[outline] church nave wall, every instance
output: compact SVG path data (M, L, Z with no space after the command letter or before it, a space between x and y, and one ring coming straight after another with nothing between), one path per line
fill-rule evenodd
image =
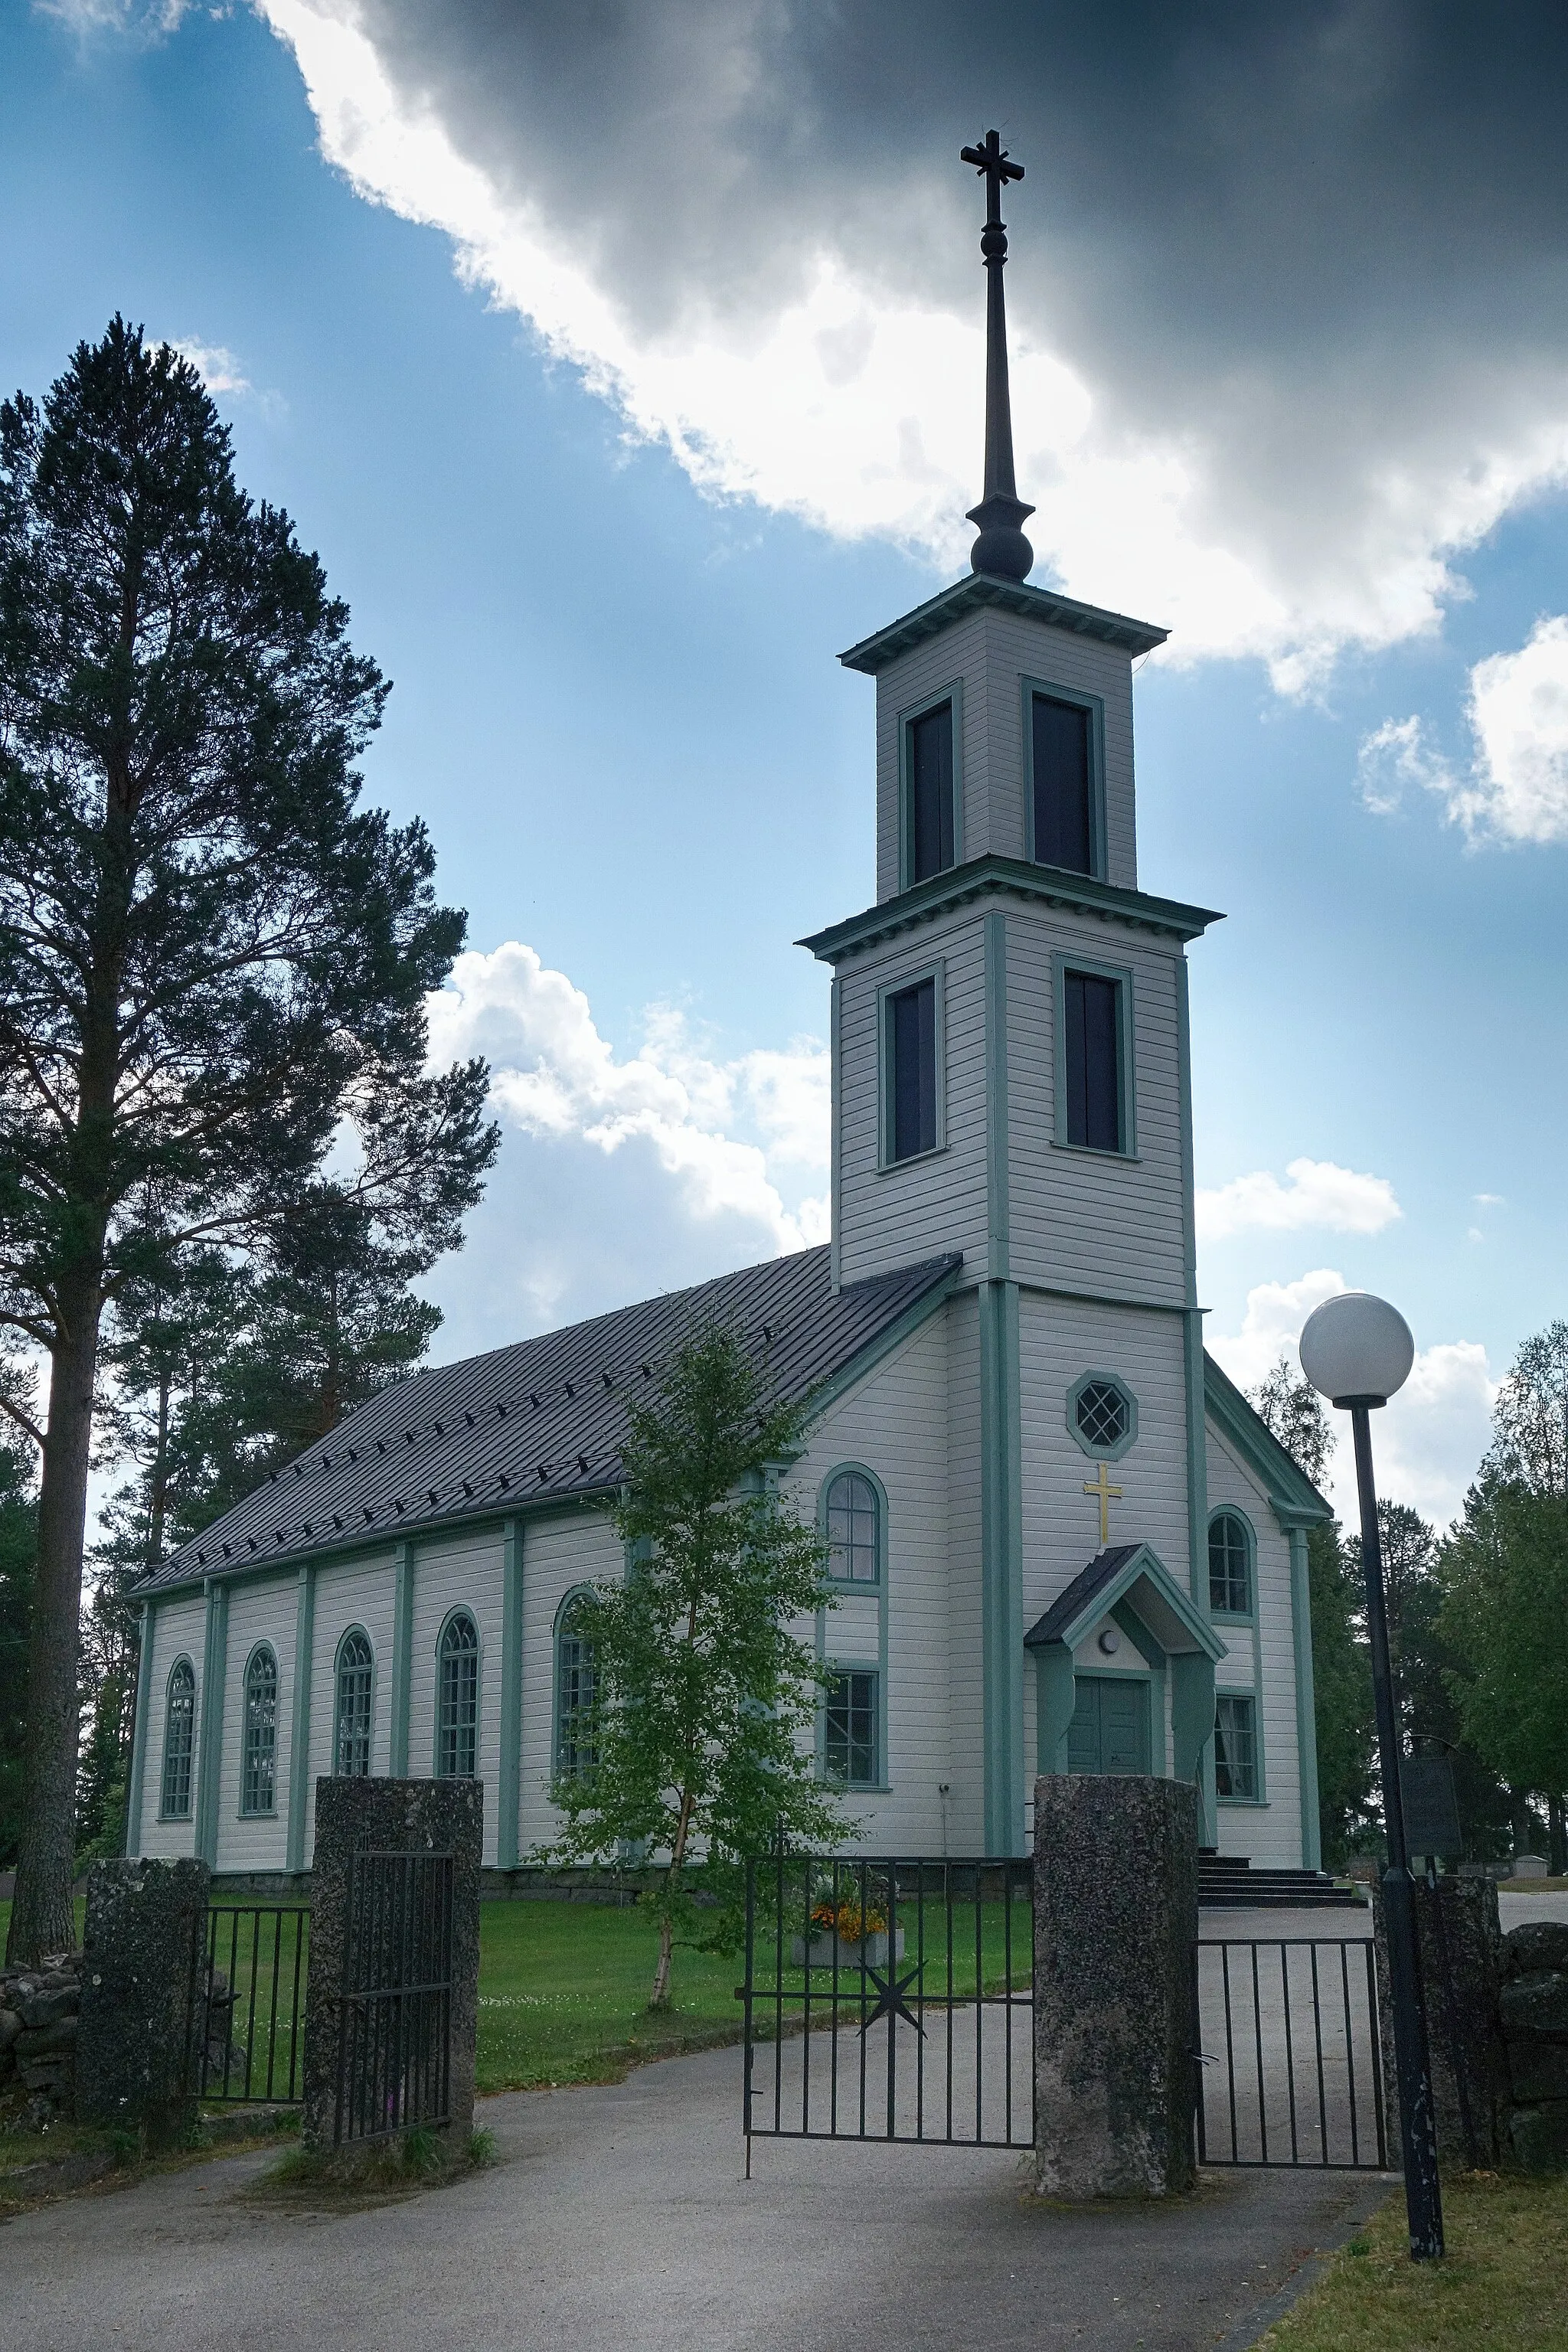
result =
M286 1867L295 1673L297 1575L291 1571L281 1577L237 1581L230 1589L227 1620L226 1662L214 1868L218 1872L271 1872ZM273 1768L273 1806L266 1812L242 1812L247 1669L262 1644L271 1647L277 1664L277 1711Z
M1254 1534L1254 1618L1250 1625L1220 1616L1215 1622L1231 1654L1215 1667L1216 1694L1231 1691L1251 1695L1255 1700L1263 1766L1262 1803L1219 1801L1217 1833L1220 1852L1289 1867L1301 1865L1300 1778L1296 1704L1296 1664L1289 1543L1258 1483L1212 1424L1206 1433L1209 1514L1229 1506L1243 1516Z
M555 1723L555 1628L562 1601L574 1588L597 1581L618 1581L625 1573L625 1546L605 1514L578 1509L558 1517L522 1520L522 1651L519 1851L521 1858L556 1834L561 1818L547 1795L552 1771Z
M484 1864L493 1865L497 1849L497 1800L501 1696L503 1535L498 1527L469 1536L415 1546L408 1728L408 1771L412 1778L433 1777L436 1762L437 1654L442 1630L455 1608L465 1607L474 1619L479 1644L477 1770L485 1786Z
M177 1659L188 1659L195 1680L195 1713L193 1739L192 1782L194 1794L195 1752L200 1740L205 1612L200 1591L166 1599L153 1609L151 1655L146 1681L147 1708L139 1843L135 1838L136 1823L131 1823L128 1851L153 1858L167 1859L189 1855L195 1851L194 1814L169 1821L160 1818L170 1675Z
M810 1428L808 1449L790 1473L784 1492L804 1518L816 1517L824 1481L847 1464L872 1471L887 1496L883 1549L885 1591L843 1591L839 1608L820 1614L822 1653L828 1660L875 1667L884 1675L882 1771L888 1792L850 1801L851 1816L867 1822L869 1850L939 1851L942 1822L940 1786L952 1780L949 1737L950 1657L948 1509L949 1447L949 1306L928 1318Z
M317 1572L314 1608L310 1753L306 1805L305 1853L313 1852L315 1780L333 1771L337 1654L343 1634L355 1626L365 1632L373 1653L371 1769L375 1776L389 1772L394 1643L395 1559L391 1550L372 1557L324 1561Z

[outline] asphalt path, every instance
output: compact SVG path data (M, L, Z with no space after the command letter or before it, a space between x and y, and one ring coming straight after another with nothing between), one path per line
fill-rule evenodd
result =
M646 2067L619 2085L504 2095L481 2105L500 2160L457 2185L345 2212L278 2204L257 2191L268 2158L251 2152L21 2216L0 2230L6 2352L273 2352L293 2347L406 2352L831 2352L975 2346L982 2352L1060 2347L1173 2352L1249 2342L1304 2261L1348 2235L1393 2185L1368 2176L1280 2171L1205 2175L1195 2195L1166 2202L1079 2210L1042 2204L1028 2192L1028 2158L1013 2152L757 2140L748 2183L739 2126L740 2053L731 2048Z

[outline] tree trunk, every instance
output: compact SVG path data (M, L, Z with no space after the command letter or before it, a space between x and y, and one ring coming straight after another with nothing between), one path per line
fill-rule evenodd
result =
M99 1268L74 1267L59 1296L65 1329L52 1355L47 1429L39 1501L37 1568L30 1631L21 1833L6 1958L30 1966L45 1953L70 1950L75 1942L72 1889L79 1711L78 1680L81 1580L92 1413L101 1307Z
M668 1906L679 1889L694 1804L689 1788L683 1790L667 1881L667 1905L660 1920L660 1944L649 2008L651 2011L668 2008L672 1950L672 1923Z
M1558 1792L1548 1796L1549 1854L1549 1869L1553 1877L1568 1876L1568 1825L1565 1822L1563 1795Z
M1527 1791L1510 1785L1509 1789L1512 1851L1516 1855L1529 1851L1532 1835L1530 1819Z

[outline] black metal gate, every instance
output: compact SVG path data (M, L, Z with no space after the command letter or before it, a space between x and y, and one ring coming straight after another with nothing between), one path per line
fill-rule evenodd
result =
M1388 2162L1373 1945L1365 1938L1284 1937L1199 1940L1194 2000L1199 2081L1196 2107L1196 2153L1201 2165L1247 2167L1299 2166L1334 2169L1386 2170Z
M304 1906L213 1905L192 1949L187 2005L187 2088L202 2103L299 2103L303 2094L303 2006L308 1964L310 1914Z
M371 2139L450 2119L453 1910L453 1856L448 1854L359 1850L350 1854L339 2019L334 2143Z
M1026 2148L1034 2144L1032 1865L1027 1860L973 1862L894 1857L847 1861L782 1853L748 1867L744 2001L744 2133L752 2137L858 2139Z

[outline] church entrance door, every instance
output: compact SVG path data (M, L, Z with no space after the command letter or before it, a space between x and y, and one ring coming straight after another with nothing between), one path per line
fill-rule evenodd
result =
M1075 1677L1076 1704L1068 1738L1068 1771L1077 1774L1148 1774L1151 1769L1149 1685L1127 1675L1079 1675Z

